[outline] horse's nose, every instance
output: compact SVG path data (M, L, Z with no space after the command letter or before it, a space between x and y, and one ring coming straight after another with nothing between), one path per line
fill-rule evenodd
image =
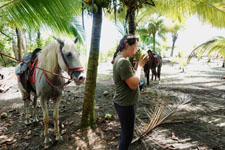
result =
M76 85L79 85L83 83L86 78L84 77L86 76L80 75L77 79L79 80L75 80Z
M80 76L78 80L81 80L85 78L86 77Z
M83 72L79 75L78 80L81 80L79 81L84 80L86 79L86 78L84 73Z

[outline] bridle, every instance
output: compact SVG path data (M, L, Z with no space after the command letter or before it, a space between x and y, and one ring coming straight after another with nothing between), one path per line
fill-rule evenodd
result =
M64 62L67 67L69 75L70 75L70 79L65 83L64 83L61 85L57 86L52 83L48 78L44 70L43 73L48 83L53 87L57 88L61 88L67 85L71 82L72 78L72 71L82 72L84 71L83 67L77 67L71 68L67 62L63 54L62 50L64 46L64 43L60 41L58 41L60 45L60 53Z
M68 72L73 71L83 72L84 71L83 67L77 67L73 68L69 67L69 66L64 56L62 51L64 44L65 43L60 43L60 52L64 62L66 65L68 67L66 68L70 71Z

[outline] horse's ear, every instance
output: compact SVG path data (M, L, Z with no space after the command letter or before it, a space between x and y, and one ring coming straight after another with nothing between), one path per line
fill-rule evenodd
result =
M60 39L59 39L54 36L52 37L62 46L64 46L64 42Z
M76 44L78 40L78 36L77 36L74 41L75 45Z
M57 39L57 40L61 46L64 46L64 42L60 39Z

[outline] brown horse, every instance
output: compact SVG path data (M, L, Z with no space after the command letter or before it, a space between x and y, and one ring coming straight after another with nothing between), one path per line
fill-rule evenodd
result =
M150 68L152 72L152 79L150 80L153 80L153 76L155 76L155 81L157 76L160 81L160 76L162 64L162 59L160 55L152 53L152 51L150 50L148 50L149 59L147 63L144 66L145 77L147 78L147 85L149 85L149 80Z

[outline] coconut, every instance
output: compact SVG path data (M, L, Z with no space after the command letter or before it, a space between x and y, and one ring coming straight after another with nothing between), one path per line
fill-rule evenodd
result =
M3 119L8 117L7 113L6 112L2 112L4 113L1 113L1 118Z
M147 57L148 53L144 51L139 50L141 51L138 51L135 55L135 59L138 61L139 60L141 55L146 55Z
M112 115L110 114L105 114L105 119L107 120L111 119Z

